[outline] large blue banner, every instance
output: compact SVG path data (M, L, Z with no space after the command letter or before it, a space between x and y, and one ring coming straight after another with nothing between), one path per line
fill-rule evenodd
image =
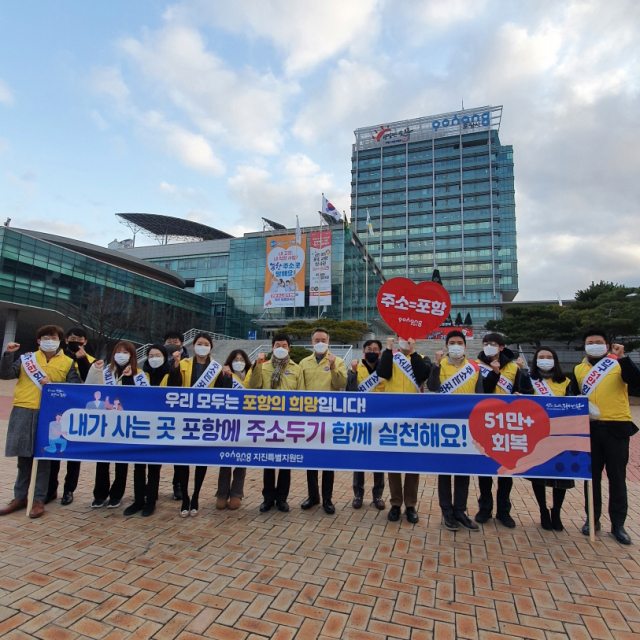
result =
M482 475L520 475L530 477L591 479L588 403L585 397L563 397L414 394L295 392L250 390L154 388L48 384L43 388L35 455L39 458L98 461L281 468L380 471Z

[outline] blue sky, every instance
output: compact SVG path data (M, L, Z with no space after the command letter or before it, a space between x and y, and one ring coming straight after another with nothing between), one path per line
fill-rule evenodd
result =
M236 234L261 228L261 215L293 226L297 214L303 224L316 222L321 191L341 210L349 208L350 152L354 128L458 109L463 95L466 107L504 104L500 140L514 146L521 299L567 297L600 277L637 286L640 268L638 91L640 3L633 0L572 2L488 0L404 1L363 0L312 2L293 0L192 1L173 4L155 1L98 3L38 2L2 3L0 11L0 216L12 218L12 225L58 233L100 244L129 235L112 214L123 211L160 213L197 220Z

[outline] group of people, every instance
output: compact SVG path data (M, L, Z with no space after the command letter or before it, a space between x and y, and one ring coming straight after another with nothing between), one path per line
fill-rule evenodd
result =
M118 385L324 391L360 393L435 393L569 396L588 395L590 415L590 443L593 484L594 527L600 531L602 471L606 468L609 485L609 513L612 535L622 544L632 543L624 527L627 514L626 467L629 459L629 438L638 431L631 418L627 387L640 388L640 372L618 343L610 345L606 333L596 329L585 332L584 343L586 358L568 375L563 373L555 350L541 346L534 354L530 369L506 347L503 335L491 332L483 337L483 349L475 359L467 357L465 334L455 329L446 335L446 351L435 352L435 362L417 353L414 340L388 338L384 349L380 340L365 341L362 359L347 364L330 351L330 333L319 327L311 335L313 353L296 364L290 357L291 341L287 334L274 334L270 357L261 352L253 364L244 350L232 350L222 366L211 357L212 338L203 332L193 340L194 357L188 358L180 331L169 332L162 342L149 347L145 363L139 369L135 346L129 341L117 342L108 361L96 360L87 352L87 334L81 327L64 331L50 324L37 330L38 351L15 360L20 344L9 343L0 361L0 379L18 379L8 429L5 455L18 457L18 470L13 499L0 513L6 515L26 507L32 467L42 385L52 382L81 383L114 386ZM492 476L479 477L478 510L473 521L467 513L470 476L438 475L438 497L445 528L454 531L462 527L473 532L492 518L494 509ZM531 479L533 492L540 508L540 524L544 529L562 531L561 508L567 490L574 487L573 479ZM417 523L419 473L388 473L390 500L389 521L398 521L403 513L410 523ZM116 463L112 481L109 462L96 463L92 508L118 508L125 493L128 471L127 463ZM134 464L134 502L124 510L124 515L153 515L158 497L161 464ZM173 499L181 501L180 516L191 517L198 515L199 496L208 467L196 465L191 496L189 492L189 466L177 465L173 468ZM264 469L261 511L289 511L290 469ZM245 468L221 467L217 478L216 509L239 509L244 495ZM45 503L57 499L59 461L39 460L31 518L43 516ZM336 513L333 501L334 471L327 471L307 470L307 499L300 505L303 511L321 503L326 514ZM515 528L510 497L514 478L502 475L497 479L496 518L504 527ZM79 480L80 462L68 461L61 504L70 505ZM384 511L385 473L373 473L372 506ZM362 509L365 493L365 473L360 471L353 473L353 509ZM96 392L94 400L96 408L122 410L119 398L110 399ZM552 487L553 504L548 508L545 488ZM588 519L581 532L589 536L590 526ZM53 441L60 436L53 422ZM551 435L564 435L560 426ZM588 497L585 483L585 511Z

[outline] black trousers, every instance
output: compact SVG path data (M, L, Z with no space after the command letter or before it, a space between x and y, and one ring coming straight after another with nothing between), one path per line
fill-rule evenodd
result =
M365 491L365 472L359 472L354 472L353 477L353 487L354 497L363 499ZM374 482L372 491L372 495L374 499L382 498L385 486L385 478L383 472L374 472L373 475Z
M199 498L199 494L205 477L207 472L207 466L196 466L195 470L194 487L193 493L190 501L189 497L188 486L190 471L189 466L179 465L175 467L175 473L177 473L182 494L183 505L182 510L189 509L190 503L192 508L197 508Z
M510 513L511 509L510 493L513 485L513 479L510 477L499 477L497 483L497 514L506 514ZM480 509L485 509L491 512L493 509L493 498L492 493L493 477L479 477L480 496L478 502Z
M438 489L439 505L444 516L451 515L458 517L466 513L470 481L470 476L454 476L454 489L452 498L452 484L450 475L438 475Z
M276 485L276 469L264 469L263 474L263 488L262 492L265 502L287 502L291 481L291 470L287 469L280 469L279 471Z
M142 464L135 464L134 469L134 498L135 502L145 502L145 495L147 504L155 504L158 498L161 465L153 464L148 465Z
M322 500L331 500L333 491L334 480L335 472L324 470L322 473ZM318 476L319 472L316 470L307 470L308 497L315 500L320 498L320 494L318 482Z
M547 509L546 492L546 487L542 484L532 483L532 488L537 501L540 508L541 512ZM566 495L566 489L556 488L552 489L553 502L552 511L560 512Z
M67 461L66 473L64 483L63 493L72 493L76 490L78 483L81 463L78 461ZM58 477L61 464L60 460L51 460L48 490L48 495L55 495L59 486Z
M94 499L103 501L109 498L116 502L121 500L124 494L126 486L128 470L128 463L115 463L115 477L113 483L110 482L110 463L104 462L97 462L96 467L94 489Z
M630 437L626 436L619 437L612 434L609 428L592 424L591 429L591 459L595 521L600 518L602 511L602 500L601 485L602 473L605 468L609 484L609 502L608 509L610 521L613 526L624 526L628 511L626 476L626 469L629 459L629 447ZM588 504L587 491L585 482L585 510L588 515Z
M179 487L180 483L179 478L179 465L174 465L173 470L174 468L174 473L172 481L172 485L175 489L175 487Z

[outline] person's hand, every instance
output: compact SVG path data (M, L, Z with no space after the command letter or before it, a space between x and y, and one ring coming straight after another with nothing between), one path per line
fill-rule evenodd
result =
M410 350L410 354L412 354L416 352L416 343L415 339L411 338L409 338L408 342L410 347L409 352Z
M263 364L266 360L266 354L264 353L259 353L256 360L256 364Z
M230 367L227 365L226 364L223 368L223 375L227 377L231 377L232 373Z
M435 352L434 357L435 355L435 364L436 366L440 365L441 362L444 356L444 352L440 350Z
M526 369L526 365L522 357L518 357L518 358L516 361L516 363L520 370L522 370Z
M108 403L109 405L109 396L106 396L105 399L105 407Z
M558 455L566 451L575 451L590 452L591 448L590 438L585 436L550 436L538 442L532 453L519 459L516 465L513 469L508 469L502 466L497 470L498 475L503 475L507 474L512 475L523 473L534 467L544 463Z
M613 355L614 355L619 359L623 358L625 357L624 350L624 345L618 344L612 344L611 350Z
M46 376L40 380L40 384L43 386L50 383L51 382L49 377L47 376Z
M495 360L490 363L490 365L492 369L496 374L500 374L500 364L499 360Z
M103 368L104 364L104 360L99 360L95 361L93 366L97 369L100 370Z
M131 376L132 374L132 370L131 365L128 365L124 370L122 375L125 376Z
M75 357L76 359L80 359L86 357L86 355L87 355L82 346L81 345L77 351L76 350Z
M329 353L328 357L329 367L330 365L330 370L334 370L335 368L336 356L330 353Z
M394 338L392 337L388 337L386 341L386 345L387 349L392 350L393 350L394 344Z
M359 361L355 359L351 361L351 369L353 373L357 373L357 369L359 362Z
M6 352L9 353L13 353L17 351L20 347L20 344L15 342L11 342L7 345Z

